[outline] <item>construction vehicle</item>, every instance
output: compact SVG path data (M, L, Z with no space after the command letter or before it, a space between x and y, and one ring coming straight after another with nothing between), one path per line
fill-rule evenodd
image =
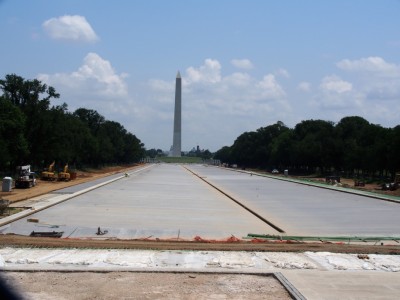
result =
M63 171L61 172L59 172L58 176L58 180L61 181L69 181L71 178L71 176L68 169L68 162L64 167Z
M27 165L23 166L18 166L17 169L17 176L15 182L15 188L28 188L32 187L36 185L36 174L30 170L30 165Z
M388 190L393 191L397 190L400 186L400 173L396 173L394 178L394 182L388 183L383 183L381 186L382 190Z
M57 178L56 173L55 175L54 169L55 161L53 161L53 163L49 165L49 167L42 172L41 175L41 179L44 180L55 181Z

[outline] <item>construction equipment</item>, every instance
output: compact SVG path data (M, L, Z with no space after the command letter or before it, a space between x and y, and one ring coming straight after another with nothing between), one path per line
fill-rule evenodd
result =
M71 176L68 169L68 162L64 167L63 171L61 172L59 172L58 176L58 180L60 181L64 180L62 181L69 181L71 178Z
M32 187L36 185L36 174L30 170L30 165L27 165L23 166L18 166L17 169L17 177L15 181L15 188L28 188Z
M388 190L393 191L397 190L400 186L400 173L396 173L394 178L394 182L388 183L383 183L381 186L382 190Z
M53 163L49 165L49 167L42 172L41 175L41 179L44 180L55 181L57 178L56 173L55 175L54 169L55 161L53 161Z

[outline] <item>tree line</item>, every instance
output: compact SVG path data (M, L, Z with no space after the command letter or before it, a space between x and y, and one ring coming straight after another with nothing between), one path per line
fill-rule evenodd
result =
M356 116L349 116L342 119L336 124L330 121L318 120L306 120L299 123L293 128L289 128L282 122L260 128L253 132L246 132L237 137L232 146L223 147L215 153L214 158L229 164L236 164L243 169L247 167L272 169L276 168L280 170L288 169L292 173L316 173L323 174L344 172L349 175L378 176L394 176L396 172L400 170L400 124L393 128L385 128L379 125L370 123L362 117Z
M28 80L14 74L8 74L0 83L0 88L3 93L0 97L0 171L14 170L15 166L29 164L37 168L42 168L54 161L60 166L68 162L70 166L83 167L97 167L109 164L125 164L139 161L144 152L144 145L135 135L129 132L118 122L107 120L95 110L81 108L69 113L67 104L51 105L51 101L61 97L54 88L43 83L36 79Z

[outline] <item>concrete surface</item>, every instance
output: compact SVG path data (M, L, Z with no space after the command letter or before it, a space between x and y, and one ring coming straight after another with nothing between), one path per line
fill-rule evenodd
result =
M147 237L192 239L198 235L204 238L227 238L233 235L239 237L245 236L250 232L260 232L272 234L278 233L266 224L252 215L180 166L163 164L137 172L106 185L72 198L67 201L14 222L0 229L4 233L16 233L28 236L32 231L64 231L63 237L100 237L95 234L100 226L101 231L108 231L102 238L143 238ZM79 189L75 188L64 189L63 194L56 197L69 197L69 189L72 193ZM38 219L38 223L27 222L28 217Z
M154 237L167 238L192 238L197 235L207 238L225 238L234 235L240 238L250 233L261 234L277 234L278 232L207 184L202 179L221 189L260 216L284 230L284 234L291 235L324 236L399 236L400 220L400 204L379 200L373 198L272 179L224 169L199 165L184 166L199 176L195 176L181 166L169 164L162 164L135 171L128 177L114 175L97 181L60 190L55 193L29 200L19 205L32 205L33 209L0 220L0 226L12 221L18 217L22 220L0 227L0 232L9 233L28 234L33 231L64 231L64 237L96 237L98 227L109 232L103 237L132 238ZM26 222L27 218L36 218L40 220L38 224ZM61 202L65 202L49 209L43 209Z
M388 273L369 271L338 271L334 272L320 271L286 270L281 272L290 283L296 287L307 300L317 300L324 299L329 300L346 299L350 300L361 299L398 299L400 294L400 273Z
M106 250L84 249L40 249L10 248L0 248L0 268L4 271L34 271L91 272L168 272L175 273L184 272L248 274L282 274L281 282L287 280L294 289L307 299L397 299L400 292L400 257L389 255L369 255L369 259L359 259L356 254L318 253L311 252L301 253L210 251L162 251L140 250L120 250L112 249Z
M388 202L364 196L341 192L334 190L323 189L265 177L253 176L247 173L235 172L220 168L197 165L189 165L188 168L207 181L220 188L285 231L287 235L333 236L337 235L354 236L400 236L400 207L399 203Z

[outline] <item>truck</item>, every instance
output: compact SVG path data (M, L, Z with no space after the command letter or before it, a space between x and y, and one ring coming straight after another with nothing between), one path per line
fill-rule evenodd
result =
M33 172L31 172L30 165L25 165L23 166L19 166L16 168L17 172L17 176L15 182L15 188L28 188L32 187L36 185L36 174Z

